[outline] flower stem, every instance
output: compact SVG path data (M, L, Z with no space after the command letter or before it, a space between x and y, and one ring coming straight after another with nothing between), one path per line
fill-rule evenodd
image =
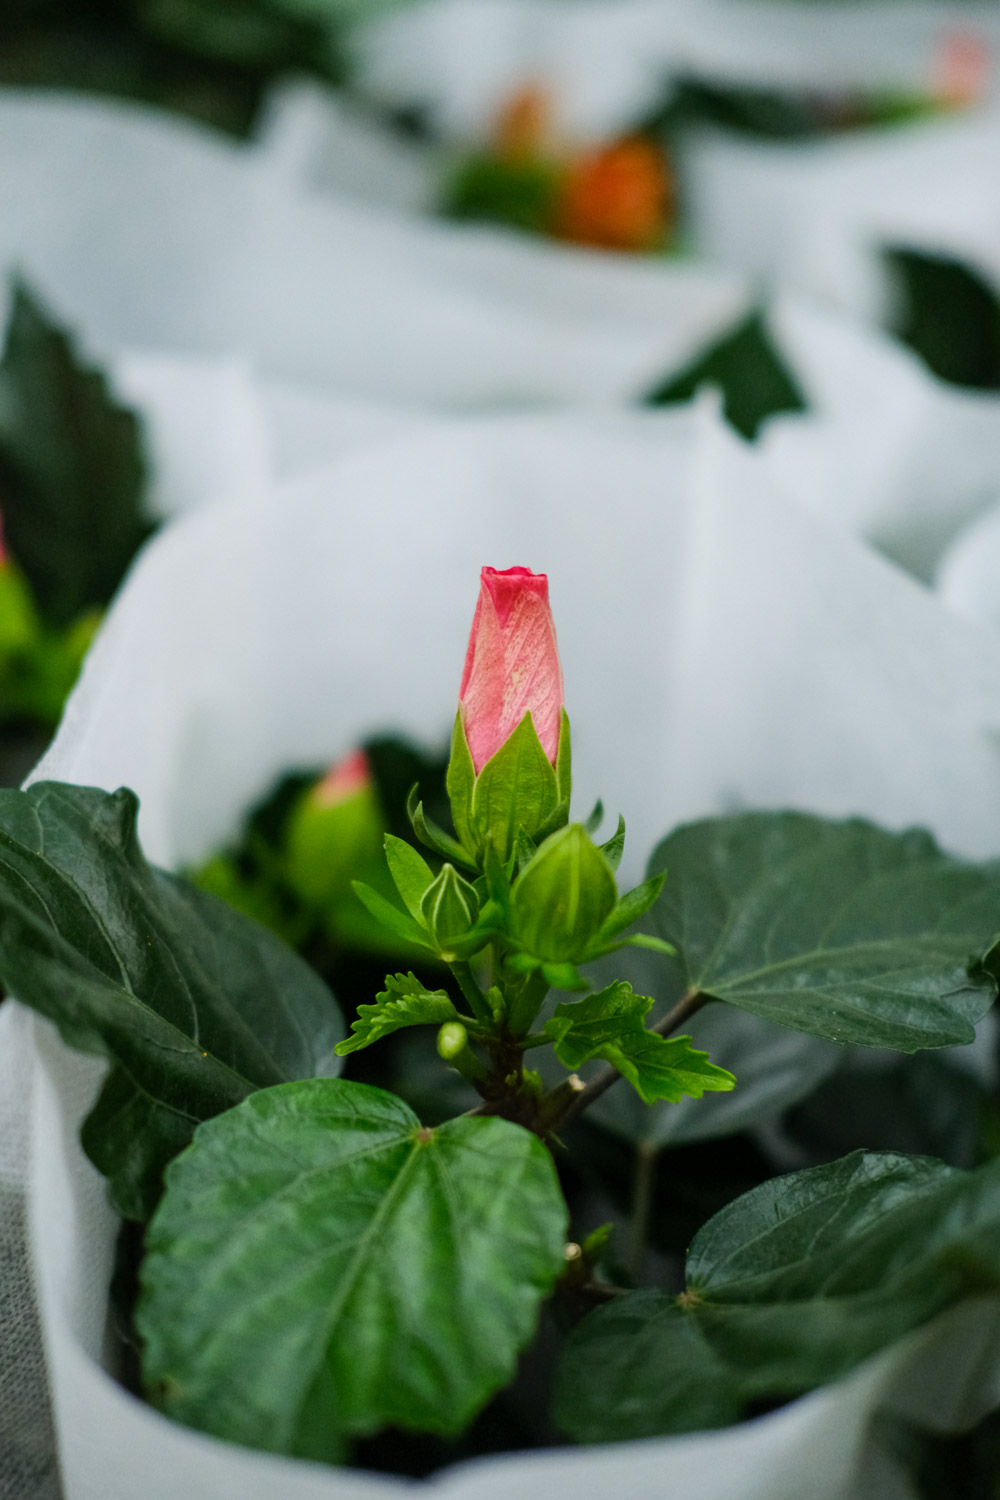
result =
M637 1284L641 1282L643 1265L645 1260L656 1165L659 1152L651 1142L643 1142L637 1147L633 1191L631 1239L629 1266L633 1279Z
M475 979L468 961L456 961L449 965L452 974L469 1004L476 1019L492 1029L495 1023L489 1003Z

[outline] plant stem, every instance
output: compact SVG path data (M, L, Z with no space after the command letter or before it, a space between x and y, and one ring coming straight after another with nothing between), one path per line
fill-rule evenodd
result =
M645 1258L656 1165L659 1152L651 1142L643 1142L637 1147L633 1193L632 1218L632 1239L629 1258L629 1268L636 1283L640 1282Z
M554 1124L553 1129L561 1128L599 1098L623 1076L618 1070L609 1065L595 1075L587 1084L583 1091L577 1094L569 1101L566 1109ZM679 1030L689 1019L713 998L694 989L687 992L672 1010L649 1030L663 1036L668 1036Z
M449 965L452 974L469 1004L476 1019L491 1027L494 1025L494 1019L490 1005L475 979L467 961L456 961Z

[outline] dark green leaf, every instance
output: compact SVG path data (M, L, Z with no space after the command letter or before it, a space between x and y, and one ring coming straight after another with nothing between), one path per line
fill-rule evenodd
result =
M602 1058L618 1069L648 1105L659 1099L677 1101L687 1094L698 1099L707 1091L733 1089L734 1076L709 1062L707 1054L692 1049L689 1037L665 1038L645 1028L645 1018L653 1003L649 998L635 994L629 984L619 981L599 992L578 1001L559 1004L543 1029L563 1065L574 1070L593 1058Z
M714 386L722 392L725 417L745 438L754 439L766 418L780 412L807 410L807 403L793 375L775 346L762 311L756 308L732 330L695 358L688 367L656 387L647 398L647 405L665 405L687 402L704 386Z
M696 1235L687 1260L688 1290L676 1301L657 1293L636 1294L591 1315L566 1344L556 1400L561 1427L584 1441L652 1435L705 1425L705 1389L712 1385L731 1412L749 1401L789 1396L832 1380L960 1298L1000 1288L1000 1161L971 1173L955 1170L931 1158L859 1152L836 1162L766 1182L723 1209ZM633 1367L631 1381L621 1388L606 1379L605 1367L612 1358L618 1368ZM676 1392L668 1407L663 1392ZM680 1318L692 1325L685 1336Z
M895 835L858 819L840 822L794 813L756 813L695 823L679 829L656 848L649 869L669 869L668 880L652 914L656 929L679 948L683 984L789 1027L838 1042L887 1047L904 1052L968 1042L996 993L995 981L980 970L970 976L967 960L987 947L1000 914L1000 866L968 864L942 855L928 834L917 830Z
M65 624L87 609L108 603L132 559L151 528L141 509L146 471L137 417L116 403L103 376L83 363L66 333L50 321L22 283L17 282L0 374L0 509L10 551L27 576L43 617L56 624Z
M339 1043L336 1049L338 1055L343 1056L368 1046L389 1034L404 1027L427 1024L440 1025L447 1021L462 1020L469 1024L468 1018L461 1017L447 993L443 990L429 991L411 974L386 976L386 990L379 993L375 1004L363 1004L358 1007L358 1018L351 1024L352 1035Z
M557 1428L580 1443L617 1442L728 1425L738 1420L741 1410L739 1383L673 1298L651 1289L629 1294L590 1314L569 1339L557 1370L552 1415Z
M1000 390L1000 302L994 289L972 268L950 257L897 247L885 251L885 258L895 284L895 311L892 330L920 356L935 375L956 385L991 390Z
M112 1201L126 1217L145 1217L157 1199L163 1166L188 1139L199 1121L227 1109L258 1087L337 1068L332 1049L342 1033L341 1017L329 992L309 967L272 934L208 894L146 864L135 831L137 802L131 791L107 792L55 783L38 783L25 792L0 790L0 971L6 988L57 1025L68 1044L107 1056L114 1065L83 1136L92 1160L108 1176Z
M343 1434L362 1435L388 1425L455 1434L512 1374L517 1354L532 1336L540 1303L562 1268L566 1213L551 1157L533 1135L501 1119L461 1118L427 1130L400 1099L368 1085L319 1080L263 1091L203 1128L169 1172L167 1193L150 1229L138 1323L145 1342L145 1378L154 1397L175 1418L236 1443L323 1460L340 1456Z

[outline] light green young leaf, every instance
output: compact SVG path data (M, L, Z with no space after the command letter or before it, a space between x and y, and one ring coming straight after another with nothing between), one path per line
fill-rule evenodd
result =
M394 883L409 913L421 928L426 926L421 909L422 898L435 879L434 874L419 852L404 840L387 833L384 840L386 860Z
M351 1025L352 1034L337 1045L337 1055L343 1056L366 1047L401 1028L426 1024L440 1025L447 1021L459 1020L466 1024L475 1024L459 1014L445 990L430 991L411 973L386 977L386 990L379 993L374 1004L358 1006L358 1018Z
M676 1102L686 1095L699 1099L707 1091L732 1090L736 1081L733 1075L711 1064L706 1053L693 1050L689 1036L666 1039L646 1029L645 1018L653 1003L652 999L636 994L628 983L617 982L598 992L578 1001L559 1004L542 1030L552 1041L557 1056L566 1067L575 1070L587 1061L600 1057L617 1068L648 1105L660 1099Z
M550 1154L531 1133L498 1118L458 1118L430 1131L392 1094L358 1083L316 1080L261 1092L198 1132L193 1146L171 1166L164 1200L150 1228L138 1313L147 1390L170 1416L224 1439L281 1454L328 1460L341 1458L344 1436L371 1434L386 1425L453 1435L512 1377L518 1353L532 1338L540 1304L563 1267L567 1212Z
M669 866L669 876L652 914L658 932L678 947L684 985L787 1026L837 1042L889 1047L902 1052L971 1042L975 1024L996 997L996 982L981 970L970 973L969 960L984 952L997 928L1000 909L1000 864L969 864L942 854L928 834L916 829L896 835L861 820L836 821L795 813L752 813L695 823L679 829L658 846L650 863L651 874Z
M426 928L396 906L372 887L361 881L352 881L352 889L370 914L388 931L399 938L431 951L432 947Z

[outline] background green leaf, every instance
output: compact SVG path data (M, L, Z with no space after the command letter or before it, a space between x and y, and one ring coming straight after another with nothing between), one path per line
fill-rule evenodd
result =
M0 376L0 512L9 549L27 577L41 614L53 624L66 624L86 609L107 605L140 545L152 528L142 509L146 470L138 419L115 401L104 376L84 363L67 333L51 320L23 283L16 281Z
M975 269L949 256L936 255L906 247L892 247L883 252L895 293L891 322L893 333L920 355L932 372L945 381L962 386L995 391L1000 389L1000 302L994 290Z
M541 1301L562 1268L566 1213L552 1160L539 1141L521 1128L496 1118L458 1118L430 1132L396 1096L362 1084L316 1079L264 1091L200 1129L191 1148L170 1167L166 1196L150 1227L139 1314L148 1387L171 1416L227 1439L276 1452L326 1459L341 1456L344 1435L368 1434L386 1425L455 1434L513 1373L517 1354L531 1339Z
M555 1396L556 1420L564 1431L581 1441L602 1441L680 1431L727 1421L750 1401L790 1396L832 1380L960 1298L1000 1288L1000 1161L967 1173L930 1158L858 1151L840 1161L768 1181L719 1211L694 1238L687 1259L688 1290L679 1300L654 1291L628 1295L590 1315L570 1337L563 1353ZM607 1369L612 1360L622 1379L608 1381Z
M751 813L686 825L659 844L650 862L650 873L667 868L668 880L652 914L657 931L679 948L683 984L783 1025L838 1042L887 1047L906 1052L972 1041L974 1026L995 998L995 982L980 971L970 976L967 961L986 950L1000 920L1000 866L968 864L942 855L929 835L917 829L894 835L861 820L834 821L797 813Z
M158 1199L163 1166L190 1139L197 1122L227 1109L258 1087L340 1068L332 1052L344 1029L332 995L310 968L272 934L212 896L145 863L135 829L137 799L125 788L114 794L57 783L38 783L26 791L0 790L0 974L8 991L56 1024L68 1044L107 1056L114 1065L82 1135L89 1155L109 1179L110 1198L125 1217L145 1218Z
M767 325L764 312L758 308L692 360L688 366L656 387L646 399L646 404L656 406L687 402L704 386L714 386L721 391L725 416L732 426L747 439L754 439L766 418L780 412L808 410L806 400L794 376L777 348Z

